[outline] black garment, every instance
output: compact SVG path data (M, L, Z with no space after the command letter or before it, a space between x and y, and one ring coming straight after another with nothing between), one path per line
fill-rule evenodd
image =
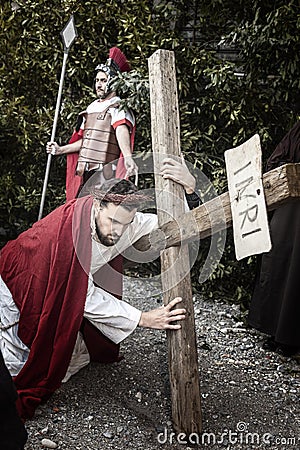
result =
M2 357L2 353L0 351L0 450L23 450L27 439L27 433L24 425L17 412L15 403L17 398L17 392L11 377Z
M270 228L272 243L272 248L270 252L262 255L261 266L259 276L256 282L249 312L249 324L255 328L273 337L277 343L300 348L300 201L284 205L275 211L270 222Z
M300 350L300 222L300 200L285 204L275 210L270 221L270 228L272 247L271 251L262 255L260 271L256 281L250 307L248 321L251 326L272 337L275 343L293 347L295 351ZM300 122L297 122L276 148L268 161L267 166L269 170L279 165L290 162L300 162Z
M191 193L193 194L189 194L185 193L185 195L189 208L189 209L193 209L199 206L200 204L200 199L197 193L195 192Z

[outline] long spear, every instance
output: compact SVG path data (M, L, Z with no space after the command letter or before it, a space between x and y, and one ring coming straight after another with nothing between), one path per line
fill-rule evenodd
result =
M51 137L51 141L54 141L56 130L60 107L63 86L66 66L69 50L77 35L74 18L72 14L68 22L64 28L61 33L62 38L64 47L64 53L63 62L58 92L55 113L52 130ZM50 169L52 154L48 153L46 169L41 200L39 213L38 220L40 220L42 216L46 193Z

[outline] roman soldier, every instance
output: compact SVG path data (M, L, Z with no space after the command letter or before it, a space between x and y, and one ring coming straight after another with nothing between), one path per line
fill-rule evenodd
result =
M67 167L66 190L67 200L76 197L83 184L93 176L92 184L101 184L106 180L113 177L124 178L137 174L137 166L132 157L135 129L135 119L131 110L124 108L120 108L120 98L111 87L113 79L121 72L126 72L131 69L125 56L118 47L112 47L109 52L109 57L105 63L97 65L95 69L95 90L98 98L89 105L86 110L79 114L77 125L68 145L60 146L55 142L47 142L47 152L57 155L67 154Z

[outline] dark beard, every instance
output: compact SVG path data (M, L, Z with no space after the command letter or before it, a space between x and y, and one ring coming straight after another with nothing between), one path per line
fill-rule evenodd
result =
M104 235L103 234L100 230L98 226L96 221L95 220L96 228L96 233L98 238L101 243L102 244L106 246L113 246L118 241L113 239L108 237Z
M103 100L109 95L110 91L106 91L108 92L100 93L97 92L97 95L100 100Z

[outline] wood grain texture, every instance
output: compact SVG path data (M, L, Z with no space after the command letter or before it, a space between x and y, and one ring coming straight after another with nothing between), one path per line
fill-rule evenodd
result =
M184 245L180 247L171 247L161 253L161 275L164 301L167 305L172 299L179 296L183 299L179 307L185 307L188 312L180 330L168 330L167 334L168 342L169 370L171 390L172 416L174 429L178 432L183 432L187 434L201 432L201 413L198 362L194 318L192 290L191 284L188 246ZM159 226L162 227L169 221L171 217L175 219L184 214L184 192L182 187L171 180L165 180L159 175L162 159L169 155L180 156L180 131L174 53L166 50L157 50L149 59L149 76L150 88L152 145L154 165L155 187Z
M232 225L232 220L229 194L227 192L201 205L193 210L183 214L177 218L161 225L159 229L149 234L144 236L134 244L134 247L140 251L150 250L157 256L162 249L193 241L197 239L203 239L211 235ZM268 211L271 211L286 203L300 198L300 163L296 164L286 164L264 174L263 177L263 184L266 203Z

